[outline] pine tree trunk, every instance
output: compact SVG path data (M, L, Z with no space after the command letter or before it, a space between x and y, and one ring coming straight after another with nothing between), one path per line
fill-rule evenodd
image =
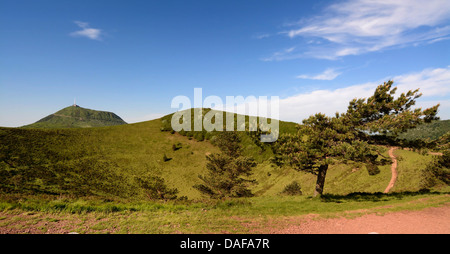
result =
M317 177L316 187L314 193L314 197L316 197L318 195L322 195L324 187L326 175L328 167L327 163L326 165L319 166L319 171Z

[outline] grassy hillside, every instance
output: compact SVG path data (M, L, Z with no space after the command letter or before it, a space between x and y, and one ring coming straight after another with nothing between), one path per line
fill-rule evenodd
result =
M30 130L24 129L4 128L0 129L0 166L2 177L2 192L40 193L72 195L92 195L108 197L140 198L140 189L134 178L148 174L164 177L170 186L175 186L185 195L191 195L190 184L204 168L204 158L206 152L215 152L215 147L208 143L193 141L179 135L160 131L161 124L159 119L143 123L110 127L79 129ZM172 145L180 143L182 148L173 152ZM165 153L172 160L166 161L162 160Z
M77 106L69 106L55 113L45 117L41 119L35 123L28 125L22 127L25 128L77 128L98 127L120 125L127 124L121 118L112 112L100 111L89 109L84 108Z
M399 137L407 140L424 139L428 139L435 140L447 133L450 132L450 120L437 120L439 121L434 121L430 123L426 123L419 126L413 129L411 129L404 133L399 136Z
M133 124L95 128L45 129L0 128L0 193L61 195L72 196L95 196L105 198L119 198L139 200L146 200L144 190L137 179L148 176L161 176L169 188L175 188L179 190L178 196L185 196L190 199L201 198L200 193L191 187L199 182L198 175L205 173L206 155L219 151L213 144L214 138L210 136L197 140L194 136L200 137L198 133L182 133L185 135L163 130L168 116L160 119ZM257 196L278 196L285 186L296 180L300 185L304 195L311 195L315 181L314 175L296 171L288 167L279 167L271 163L272 154L271 145L258 142L258 136L247 132L240 133L245 154L254 157L258 163L252 176L258 183L252 190ZM367 169L361 165L350 163L330 166L324 193L345 194L356 192L382 192L390 180L390 165L380 166L380 172L375 175L369 175ZM432 156L422 155L412 152L400 153L403 159L399 161L399 184L394 191L407 191L420 189L420 172ZM280 122L282 132L295 131L295 123ZM406 171L415 173L402 173L405 164Z

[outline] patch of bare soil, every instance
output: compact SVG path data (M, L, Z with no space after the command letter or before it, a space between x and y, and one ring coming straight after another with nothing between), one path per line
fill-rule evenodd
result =
M389 155L392 160L391 170L392 174L391 179L388 185L384 191L384 193L389 193L389 191L393 188L397 178L398 173L397 172L397 160L393 152L396 148L395 147L391 147L388 153L389 153Z
M382 215L372 214L364 215L360 217L351 219L345 218L319 219L291 218L285 227L270 230L272 234L367 234L371 233L386 234L450 234L450 205L428 208L417 211L409 211L393 212Z

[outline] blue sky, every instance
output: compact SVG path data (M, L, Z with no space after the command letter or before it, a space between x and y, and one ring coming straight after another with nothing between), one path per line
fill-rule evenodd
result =
M0 8L0 126L16 127L31 123L73 103L73 98L82 107L115 112L128 122L145 121L177 110L170 107L172 98L178 95L193 97L194 87L203 88L203 96L276 96L280 97L280 119L298 122L317 111L331 114L344 111L352 98L369 96L378 84L392 78L400 91L419 88L423 94L416 106L428 107L441 102L439 115L444 119L450 119L450 0L414 1L379 1L359 0L337 1L259 1L255 0L235 1L172 1L101 1L1 0Z

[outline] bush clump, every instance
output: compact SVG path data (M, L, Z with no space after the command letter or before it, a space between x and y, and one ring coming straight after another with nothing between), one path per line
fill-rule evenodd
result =
M366 165L367 170L369 175L376 175L380 173L380 170L378 166L374 164L369 163L369 164Z
M169 158L165 153L163 156L163 161L166 162L171 160L173 158Z
M293 196L296 195L302 195L301 187L299 183L297 181L293 181L293 182L287 185L281 193L281 194Z
M450 185L450 151L445 151L442 156L438 156L430 163L426 167L422 172L422 179L421 183L423 188L430 188L440 183L442 183L446 185Z
M178 189L174 188L169 188L166 184L164 178L158 176L154 176L146 175L148 176L137 177L136 180L138 184L141 188L146 197L151 200L172 200L177 199Z
M182 148L182 144L179 142L177 143L172 145L172 150L175 151L176 151Z

